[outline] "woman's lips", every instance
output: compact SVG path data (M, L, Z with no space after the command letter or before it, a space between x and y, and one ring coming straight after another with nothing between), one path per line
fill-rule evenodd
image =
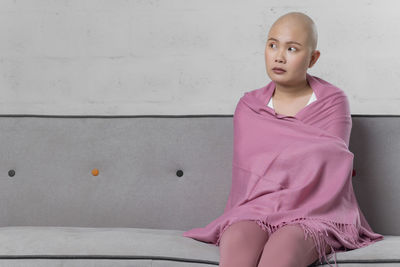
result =
M280 68L274 68L272 69L275 73L280 74L287 72L286 71Z

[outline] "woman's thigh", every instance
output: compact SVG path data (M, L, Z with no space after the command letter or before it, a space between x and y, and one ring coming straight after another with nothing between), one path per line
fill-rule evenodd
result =
M305 241L304 232L300 225L286 225L280 228L271 235L265 245L258 265L260 267L298 267L302 266L305 267L310 265L318 259L318 253L315 247L313 240L310 235ZM330 248L327 244L326 253L330 253Z
M261 229L261 227L254 221L247 220L234 223L225 230L221 238L219 247L220 249L220 266L227 267L225 266L233 267L237 266L244 267L256 267L261 253L268 238L268 233Z

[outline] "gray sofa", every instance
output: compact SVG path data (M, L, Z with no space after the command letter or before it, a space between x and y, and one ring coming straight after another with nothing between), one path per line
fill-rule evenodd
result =
M183 232L194 227L203 227L223 213L230 187L233 132L232 115L173 116L85 117L0 115L0 191L0 266L200 266L217 266L219 259L219 247L182 236ZM367 247L337 254L338 266L400 266L400 138L400 116L363 116L353 115L353 128L349 149L355 154L353 185L360 207L374 231L384 235L385 239ZM98 175L91 173L97 167Z

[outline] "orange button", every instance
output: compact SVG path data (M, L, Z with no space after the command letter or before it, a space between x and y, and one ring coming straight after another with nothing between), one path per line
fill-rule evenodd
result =
M99 172L100 171L96 168L92 170L92 175L94 176L98 176Z

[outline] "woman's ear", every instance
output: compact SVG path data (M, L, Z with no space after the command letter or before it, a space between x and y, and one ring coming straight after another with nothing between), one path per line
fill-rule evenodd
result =
M311 59L309 64L309 68L311 68L317 61L320 56L320 51L318 50L314 50L311 56Z

